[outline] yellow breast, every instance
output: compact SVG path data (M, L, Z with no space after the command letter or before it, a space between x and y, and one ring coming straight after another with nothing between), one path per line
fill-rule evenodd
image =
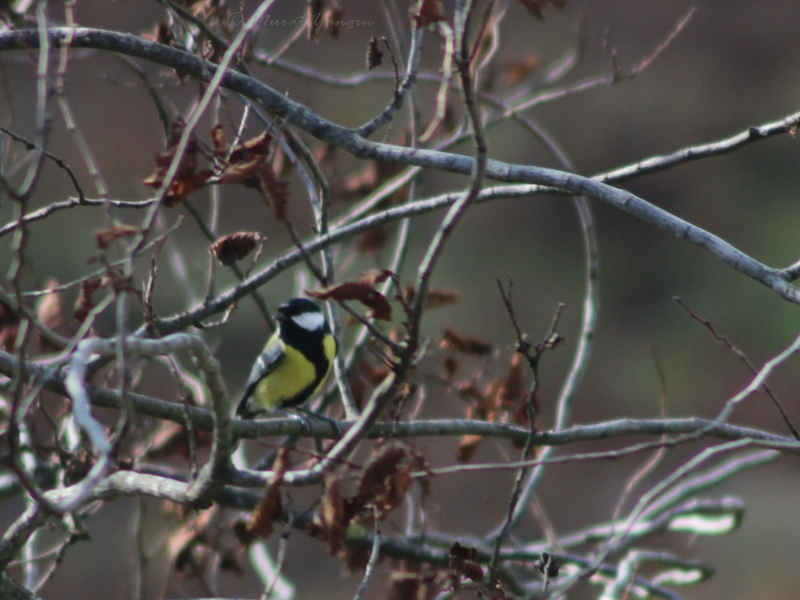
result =
M293 399L315 381L316 375L314 365L310 362L298 351L287 346L283 349L287 356L271 373L257 384L255 391L255 396L258 401L267 408L274 408Z

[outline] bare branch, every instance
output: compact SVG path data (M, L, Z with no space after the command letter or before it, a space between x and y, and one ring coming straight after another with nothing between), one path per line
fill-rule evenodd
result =
M791 303L800 303L800 290L790 284L785 273L762 264L717 236L643 200L632 194L577 175L540 167L513 165L487 159L485 170L485 178L501 181L542 185L578 195L585 195L607 203L665 231L705 249L736 270L763 284ZM218 78L219 84L253 99L282 118L322 140L343 148L357 157L408 164L455 173L467 174L473 171L473 158L424 149L409 149L365 140L346 129L318 116L308 108L249 77L229 71ZM56 47L63 43L65 36L74 34L72 47L91 47L143 57L204 79L208 77L205 69L214 74L213 67L184 52L129 35L82 28L72 30L48 29L48 39ZM0 51L39 46L38 33L29 29L10 34L0 34Z

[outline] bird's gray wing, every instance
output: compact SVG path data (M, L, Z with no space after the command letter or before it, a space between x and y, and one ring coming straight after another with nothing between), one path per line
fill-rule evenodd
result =
M247 407L248 401L253 394L259 381L265 377L275 369L281 362L285 356L281 343L276 343L268 346L265 350L256 360L253 365L245 387L245 390L236 411L239 416L245 416L248 412Z

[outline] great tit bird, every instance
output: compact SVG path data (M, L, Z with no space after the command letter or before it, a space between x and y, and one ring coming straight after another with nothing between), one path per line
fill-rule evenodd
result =
M321 309L315 302L304 298L293 298L280 305L276 314L277 327L253 365L241 400L236 411L239 416L246 417L265 409L298 407L319 391L329 374L337 351L337 342ZM264 408L253 411L247 407L252 396Z

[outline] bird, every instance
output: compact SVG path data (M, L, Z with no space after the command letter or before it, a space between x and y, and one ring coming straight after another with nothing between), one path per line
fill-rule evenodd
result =
M313 396L321 389L329 374L338 348L338 343L322 310L315 302L305 298L292 298L279 306L276 314L277 328L268 340L264 348L253 364L243 394L236 411L238 416L247 418L265 410L270 411L277 409L298 408ZM261 406L256 410L251 409L251 400L255 400Z

